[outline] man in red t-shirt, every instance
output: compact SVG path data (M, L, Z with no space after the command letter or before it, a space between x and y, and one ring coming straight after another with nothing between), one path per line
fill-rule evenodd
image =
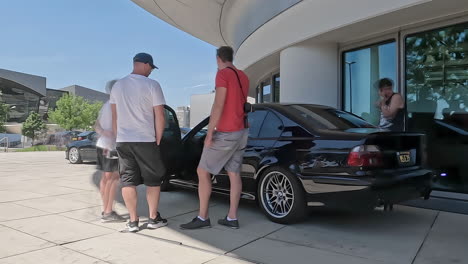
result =
M237 218L237 211L242 188L241 176L240 175L243 157L248 138L248 128L245 127L244 118L245 118L244 105L246 101L249 87L249 79L243 71L236 69L233 63L233 48L224 46L217 49L217 57L218 71L216 77L216 89L215 100L212 108L208 130L202 155L197 171L199 179L199 190L200 208L199 215L190 222L179 226L184 229L195 229L207 227L212 227L208 214L209 201L212 189L212 184L211 175L217 175L224 168L228 173L230 180L230 209L226 217L218 221L218 223L236 229L240 227Z

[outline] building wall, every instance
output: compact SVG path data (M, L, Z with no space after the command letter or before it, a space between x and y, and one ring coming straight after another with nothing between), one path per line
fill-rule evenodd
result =
M46 78L44 77L18 72L2 69L0 69L0 78L2 78L13 81L30 89L31 89L42 96L46 96Z
M215 95L215 93L209 93L211 94L207 94L193 95L191 96L190 105L191 112L190 113L190 127L192 128L202 121L203 120L210 115L211 109L212 106L214 101Z
M109 98L109 94L97 91L92 89L77 85L70 85L72 86L65 87L59 90L67 91L71 94L78 96L80 96L92 102L95 101L105 102L110 99Z
M186 128L190 127L190 107L184 106L180 107L177 107L176 112L177 118L179 122L179 126L182 128Z

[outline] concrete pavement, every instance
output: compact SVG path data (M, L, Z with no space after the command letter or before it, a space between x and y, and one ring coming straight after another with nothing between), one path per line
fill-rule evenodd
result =
M178 225L195 217L198 205L196 192L183 190L163 193L160 210L169 221L169 226L156 230L143 230L136 234L120 233L125 223L101 224L99 217L101 211L99 194L96 184L99 180L94 164L71 165L64 158L64 152L33 152L29 153L0 153L0 263L61 263L208 263L212 264L225 263L379 263L468 263L468 242L467 215L401 206L396 206L395 211L390 213L377 210L372 212L355 214L315 209L304 223L287 226L276 224L267 220L253 203L243 202L239 213L241 229L231 230L215 224L227 212L228 200L222 197L214 197L210 213L214 228L202 230L179 230ZM141 216L146 216L146 202L141 194L139 210ZM126 211L121 201L116 204L116 211L125 215ZM141 224L145 224L145 218L141 217Z

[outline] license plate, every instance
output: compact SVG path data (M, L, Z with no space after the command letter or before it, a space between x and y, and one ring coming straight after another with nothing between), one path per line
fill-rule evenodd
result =
M411 153L409 152L399 152L398 155L399 162L402 164L407 164L411 162Z

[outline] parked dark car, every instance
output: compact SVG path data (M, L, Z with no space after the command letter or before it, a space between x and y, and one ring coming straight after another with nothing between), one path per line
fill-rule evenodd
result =
M78 164L84 161L88 161L95 162L97 159L96 148L96 144L98 137L98 133L91 131L83 132L77 135L80 140L73 141L66 145L66 159L68 159L70 163L74 164Z
M383 205L388 209L395 203L422 197L428 199L430 192L430 183L433 177L432 172L424 168L425 154L424 134L386 132L375 127L355 115L326 106L299 104L259 104L254 106L255 111L249 114L250 131L242 168L243 193L242 199L257 200L261 209L268 218L277 223L291 223L305 216L307 206L322 206L351 209L371 209ZM168 169L168 175L161 187L165 189L172 185L196 189L198 184L196 170L202 151L208 122L208 118L195 127L181 140L177 119L173 110L166 106L166 114L173 117L167 121L162 149ZM229 178L225 171L213 177L213 192L229 195Z

